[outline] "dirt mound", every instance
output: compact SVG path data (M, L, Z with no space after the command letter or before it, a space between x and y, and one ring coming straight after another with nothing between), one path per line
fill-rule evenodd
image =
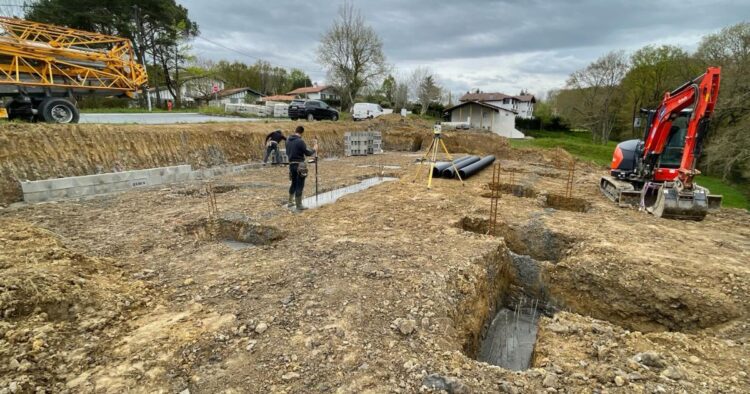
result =
M99 345L97 337L122 318L123 314L140 304L145 290L140 282L126 278L111 260L88 257L69 249L55 234L21 221L13 220L0 220L0 322L0 359L8 361L0 363L0 387L7 387L12 381L24 392L30 392L39 385L49 387L65 380L66 373L86 363L88 357L96 357Z

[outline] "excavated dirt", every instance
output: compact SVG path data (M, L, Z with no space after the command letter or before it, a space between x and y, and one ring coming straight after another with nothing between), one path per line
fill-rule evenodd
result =
M388 119L358 123L357 127L393 127L401 152L320 161L320 190L330 190L387 172L400 178L339 199L336 203L296 214L285 208L289 176L285 167L267 167L211 180L217 185L230 185L225 193L215 193L219 214L210 218L206 184L198 182L142 189L90 199L32 205L14 204L0 210L0 392L249 392L486 392L708 392L750 392L750 233L748 212L725 209L697 223L659 219L634 210L617 208L597 192L597 182L603 170L583 164L576 170L574 197L588 204L586 213L549 206L549 195L564 195L566 171L550 168L550 163L568 159L562 151L501 153L508 145L491 146L483 136L455 133L452 154L481 153L496 149L504 167L519 169L513 183L534 189L537 197L527 198L504 192L499 199L497 232L488 234L490 168L471 178L464 185L454 180L435 179L429 192L424 178L412 183L419 153L402 152L425 143L411 125ZM476 360L492 319L501 308L538 310L538 330L529 369L514 371ZM81 145L29 166L71 172L87 170L71 157L96 157L96 145ZM182 128L201 135L198 126L149 126L147 131L128 125L129 132L99 129L125 142L133 133L180 135ZM201 125L224 139L234 125ZM159 157L163 147L132 148L146 157ZM234 157L258 157L262 147L242 152L239 145ZM59 133L87 134L76 126L60 129ZM252 243L250 248L233 248L226 240ZM6 168L21 168L19 158L3 162ZM313 175L307 180L306 197L315 188ZM2 138L25 138L13 129ZM328 122L313 123L322 136Z

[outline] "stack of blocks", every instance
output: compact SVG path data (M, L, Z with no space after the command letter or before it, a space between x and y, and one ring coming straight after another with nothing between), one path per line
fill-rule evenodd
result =
M271 154L271 163L273 164L288 164L289 162L288 157L286 153L286 149L279 149L279 154L282 162L278 163L276 162L276 158L275 154Z
M382 136L380 131L358 131L356 132L349 132L345 133L345 156L362 156L370 154L379 154L383 152L382 147Z

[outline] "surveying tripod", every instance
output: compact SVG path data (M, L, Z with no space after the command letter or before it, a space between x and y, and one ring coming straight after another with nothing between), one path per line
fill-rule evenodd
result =
M438 151L441 146L448 160L453 168L455 176L461 181L462 185L464 184L456 167L453 162L453 158L447 149L442 139L442 127L438 122L433 129L433 138L430 145L425 153L419 161L419 165L413 182L415 183L420 174L425 160L429 159L430 165L427 188L431 189L432 180L433 176L433 172L437 162Z

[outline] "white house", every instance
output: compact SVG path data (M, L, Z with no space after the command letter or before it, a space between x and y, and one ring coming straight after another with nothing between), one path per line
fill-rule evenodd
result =
M528 119L533 118L535 100L534 96L529 94L516 96L511 96L501 93L485 93L480 92L476 93L468 93L462 96L459 100L461 102L483 102L498 107L514 111L518 114L517 116L521 118Z
M306 87L299 88L287 93L287 95L295 96L300 98L320 100L339 100L340 98L338 94L334 91L333 87L322 85L318 85L320 86Z
M223 90L225 85L224 81L218 78L200 77L187 79L180 87L180 95L184 104L191 104L200 100L205 96L213 91L213 86L217 86L218 90ZM158 96L164 103L168 100L175 101L175 98L165 86L160 86L158 90ZM156 103L157 97L156 87L149 90L149 95L154 103Z
M249 87L245 87L241 88L236 88L220 90L219 92L202 97L200 100L207 101L209 106L216 106L223 107L227 104L233 104L254 103L264 96L263 94Z
M476 101L467 101L458 104L445 110L450 116L450 122L460 122L469 123L472 128L486 130L507 138L525 138L523 133L515 129L515 119L517 114L515 111L484 102Z

